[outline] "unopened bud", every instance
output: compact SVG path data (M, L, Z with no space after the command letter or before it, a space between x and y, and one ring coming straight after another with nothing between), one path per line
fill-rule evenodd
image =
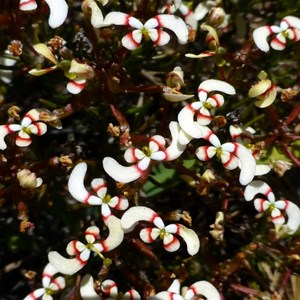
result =
M18 178L21 187L26 188L34 188L38 187L42 184L42 180L40 177L36 177L36 174L27 169L23 169L17 172L17 180Z
M223 8L219 7L214 7L212 8L211 8L207 17L207 20L206 20L208 24L216 28L222 24L224 20L225 16L225 12Z

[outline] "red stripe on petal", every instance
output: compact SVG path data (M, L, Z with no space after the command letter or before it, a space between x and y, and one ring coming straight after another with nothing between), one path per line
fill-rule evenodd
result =
M93 188L94 192L96 193L102 188L103 188L107 187L107 183L105 181L104 183L99 185L99 186Z
M90 235L94 236L94 237L96 241L99 236L98 234L93 231L87 231L89 230L85 231L85 235Z
M36 2L35 0L29 0L27 1L23 1L23 2L19 4L19 8L21 9L23 7L28 5L29 4L34 4L35 6Z
M155 213L156 214L152 214L154 215L150 218L149 222L155 223L154 222L154 221L157 217L158 218L160 219L159 215Z
M269 188L265 193L264 195L269 199L269 194L272 193L273 193L271 188Z
M137 42L133 37L133 33L131 32L127 34L126 37L128 38L135 48L139 47L140 45L141 44Z
M226 168L231 164L232 160L236 159L234 158L236 157L232 154L230 154L230 156L227 162L222 165Z
M25 147L29 145L32 141L33 140L29 137L30 138L23 138L18 135L16 138L16 141L17 139L18 143L22 143L23 145L21 146Z
M83 201L84 204L89 204L89 198L92 196L89 192L87 196Z
M64 287L60 285L60 283L58 279L59 278L55 278L52 282L54 284L58 287L59 290L62 290Z
M277 38L277 36L273 38L272 42L284 48L286 45L286 43L281 41Z

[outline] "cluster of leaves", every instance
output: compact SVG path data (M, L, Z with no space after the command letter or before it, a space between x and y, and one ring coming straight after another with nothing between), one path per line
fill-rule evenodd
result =
M41 273L48 261L47 254L50 250L62 251L70 240L82 240L86 228L93 225L100 226L101 235L107 236L107 227L103 224L99 207L89 207L75 201L68 191L68 178L74 166L83 160L89 164L88 180L101 176L107 180L111 194L121 194L127 197L131 206L140 205L149 207L158 213L166 223L179 222L191 226L200 238L201 246L200 252L190 258L184 246L174 253L165 252L159 243L145 244L139 239L138 232L144 224L126 235L121 245L106 254L113 264L106 265L97 257L76 275L67 279L64 291L55 297L63 299L80 299L79 288L81 277L90 272L99 284L109 278L118 283L119 290L124 292L134 287L145 300L155 293L167 290L175 277L188 286L199 280L209 280L225 299L299 299L300 245L299 230L292 235L283 233L271 223L268 214L258 214L251 203L244 200L244 188L239 181L239 170L225 170L218 160L200 161L195 155L196 148L205 145L195 139L177 160L154 163L150 172L133 182L126 184L117 183L103 170L102 159L110 155L122 163L124 151L132 145L141 148L148 144L150 137L158 134L170 139L169 123L176 120L183 106L181 102L175 103L165 99L167 75L176 67L181 67L185 77L180 93L197 95L198 84L208 79L216 79L228 82L236 88L236 95L228 97L213 117L211 126L223 143L233 140L229 132L229 125L252 126L256 131L252 145L259 154L259 163L272 165L272 171L259 179L269 183L276 195L299 205L300 127L299 77L300 43L288 41L285 50L265 53L258 49L252 39L254 28L278 22L287 15L300 16L300 4L291 7L287 1L186 1L187 6L194 10L200 2L223 8L229 18L226 26L220 26L210 13L197 24L197 30L190 28L189 42L181 45L168 29L172 38L168 44L161 46L154 45L151 40L143 41L137 49L130 51L120 43L129 28L118 26L104 26L96 29L91 24L89 12L83 12L80 0L68 1L68 16L63 25L53 29L48 24L49 7L42 0L34 11L26 12L19 10L19 0L2 0L0 4L0 124L16 124L32 109L42 108L49 113L45 124L52 125L56 119L62 121L62 126L48 126L47 134L32 137L32 143L27 147L19 147L15 142L14 132L5 137L8 148L0 151L0 215L1 299L21 299L39 286ZM168 1L110 1L104 6L98 3L104 16L114 10L129 14L144 22L154 17ZM277 96L273 104L265 108L257 107L254 99L248 96L249 89L259 80L263 70L277 89ZM79 94L70 94L65 86L77 77L69 69L73 60L91 67L93 75L86 75L87 85ZM216 28L219 44L212 49L215 53L199 59L187 58L186 53L202 53L207 50L207 31L200 28L202 21ZM21 185L20 170L30 170L44 181L30 188ZM45 43L55 49L55 62L48 60L36 50L35 44ZM52 69L49 73L37 77L30 74L30 69ZM219 223L216 219L221 211L224 217ZM116 212L117 217L122 217L122 212ZM15 62L7 65L7 59Z

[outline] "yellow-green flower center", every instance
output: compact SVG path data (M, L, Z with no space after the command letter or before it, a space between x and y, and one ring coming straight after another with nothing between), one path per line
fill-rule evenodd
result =
M216 150L216 155L218 159L221 159L222 152L222 148L220 147L219 146Z
M203 104L203 107L207 109L208 110L212 109L213 107L210 103L206 102Z
M29 127L26 127L22 128L22 131L29 135L33 134L32 133L32 132Z
M51 288L46 288L45 290L45 294L49 295L53 295L54 294L53 290L49 289Z
M148 146L144 146L142 149L142 152L148 157L152 156L151 155L151 151L149 147Z
M162 240L166 234L167 232L166 233L165 229L161 229L159 234L159 238Z
M141 30L142 35L143 35L145 40L147 41L151 40L150 39L149 33L147 28L143 27Z
M103 199L103 203L109 204L109 203L111 199L111 197L108 193Z

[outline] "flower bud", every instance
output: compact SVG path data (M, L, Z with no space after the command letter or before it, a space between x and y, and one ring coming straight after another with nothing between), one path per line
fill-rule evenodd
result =
M208 24L214 27L218 27L219 26L223 23L225 16L225 12L223 8L219 7L215 7L211 8L207 17L207 20L206 20Z
M17 177L18 179L21 187L26 188L34 188L38 187L42 184L42 180L40 177L36 177L36 174L27 169L23 169L19 171L18 170Z

